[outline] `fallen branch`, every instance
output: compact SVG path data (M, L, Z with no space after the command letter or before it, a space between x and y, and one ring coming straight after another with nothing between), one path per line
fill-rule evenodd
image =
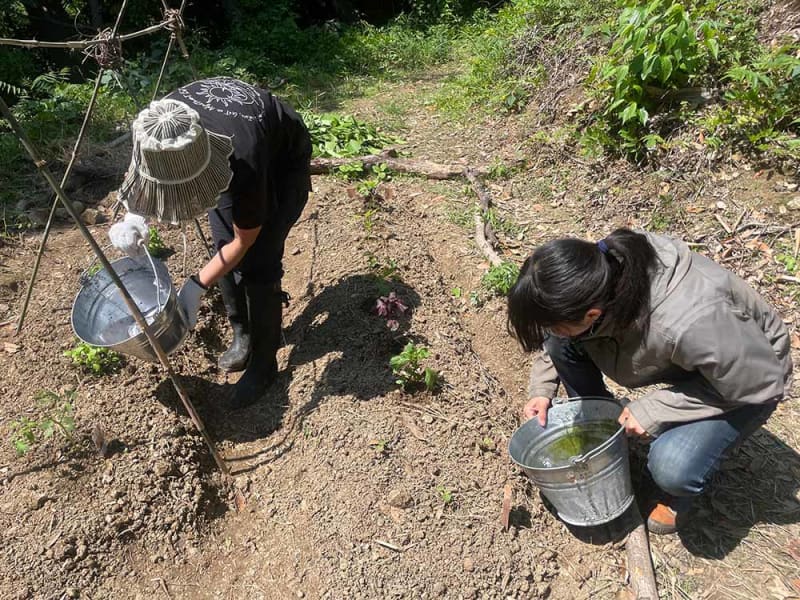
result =
M630 581L630 586L636 600L659 600L658 591L651 557L647 530L635 502L631 508L633 518L636 524L635 528L628 536L626 543L627 564Z
M346 158L317 158L311 160L311 174L315 175L332 173L341 166L359 163L366 167L370 167L380 164L385 164L390 170L401 173L421 175L431 179L442 180L458 178L464 176L464 167L460 165L444 165L427 161L420 161L397 158L396 150L388 149L376 155Z
M499 266L503 261L486 238L487 226L492 236L494 236L491 226L486 220L485 216L490 207L491 202L488 192L483 184L478 178L475 170L469 167L463 170L463 174L470 182L478 198L478 209L475 214L475 237L476 243L486 257L493 266Z

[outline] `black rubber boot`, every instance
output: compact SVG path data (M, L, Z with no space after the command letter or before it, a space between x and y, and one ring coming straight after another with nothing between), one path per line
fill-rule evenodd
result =
M236 383L231 408L235 410L249 406L261 399L268 388L276 379L278 369L276 355L281 343L282 305L286 296L280 291L280 283L273 285L247 285L245 289L248 303L251 338L251 350L249 363L240 380Z
M222 370L228 372L237 372L245 369L251 351L251 338L248 318L247 301L244 285L236 285L232 274L228 274L218 281L225 308L229 318L233 334L233 339L231 345L220 357L218 363Z

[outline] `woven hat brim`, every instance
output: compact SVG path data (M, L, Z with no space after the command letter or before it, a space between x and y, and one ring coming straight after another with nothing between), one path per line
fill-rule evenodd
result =
M136 167L136 158L139 148L134 147L131 165L119 191L119 198L128 208L130 212L145 217L176 224L194 219L216 205L221 193L227 189L233 176L229 161L233 149L232 138L207 131L211 155L206 168L190 181L172 184L164 184L142 176Z

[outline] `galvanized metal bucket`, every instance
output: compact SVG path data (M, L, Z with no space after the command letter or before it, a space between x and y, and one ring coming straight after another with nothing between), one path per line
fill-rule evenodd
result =
M104 347L151 362L158 362L158 358L150 345L144 332L140 329L117 287L105 268L93 275L83 275L82 287L74 300L71 319L73 329L78 338L93 346ZM177 302L177 296L165 264L148 256L141 258L123 258L110 264L120 278L166 353L174 352L183 342L189 330L185 317Z
M522 468L558 512L559 517L567 523L580 526L594 526L609 522L624 513L634 499L631 481L627 439L621 426L607 440L584 454L569 458L567 465L544 467L539 457L542 450L576 427L585 427L618 420L622 407L618 402L606 398L582 397L568 399L556 399L548 412L546 426L542 427L536 418L526 421L512 436L509 447L512 460Z

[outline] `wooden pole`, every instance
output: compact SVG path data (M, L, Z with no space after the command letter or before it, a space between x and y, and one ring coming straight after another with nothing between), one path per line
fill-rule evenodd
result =
M185 390L178 380L160 343L154 336L144 317L100 247L77 214L71 202L48 168L46 161L42 160L34 146L1 97L0 98L0 113L5 117L37 168L56 194L63 206L75 222L81 233L93 250L99 261L109 274L117 287L137 324L143 331L162 365L166 370L190 418L208 446L217 465L225 476L229 476L229 469L217 451L211 438Z

